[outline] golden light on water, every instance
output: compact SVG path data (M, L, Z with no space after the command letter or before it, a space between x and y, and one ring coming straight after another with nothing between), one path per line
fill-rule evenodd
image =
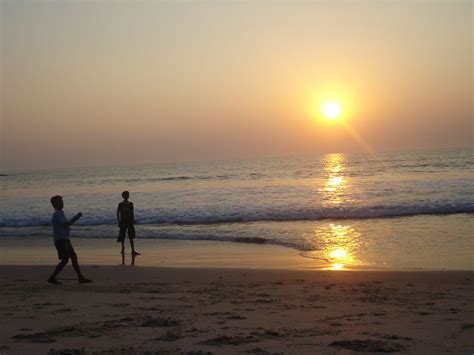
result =
M344 178L340 176L336 176L328 179L327 184L328 186L337 187L343 183Z
M325 246L322 253L322 259L326 260L331 265L324 269L331 270L345 270L358 264L357 258L353 255L356 253L359 242L359 234L354 229L347 225L340 225L330 224L323 232L322 230L318 231L319 236L323 238L322 242Z
M360 263L356 256L360 241L360 234L349 225L331 223L329 225L319 228L315 232L315 237L318 238L318 243L323 247L321 252L321 258L329 263L327 270L346 270ZM345 175L347 160L345 155L341 154L329 154L324 157L323 164L323 168L325 172L325 179L323 185L319 190L323 198L323 207L330 209L336 209L343 205L348 205L353 201L352 197L353 189L350 178Z
M337 249L330 251L328 255L328 259L333 264L327 269L334 270L345 270L344 266L350 262L351 258L347 251L348 250L340 249Z
M347 251L343 249L337 249L330 252L329 255L331 258L335 258L342 259L347 258Z
M334 264L329 268L327 269L332 270L344 270L344 265L342 264L336 264L338 263Z
M323 163L323 167L326 175L324 186L319 190L323 197L323 206L329 208L336 207L344 203L350 202L352 193L351 190L350 182L347 177L343 176L346 169L346 157L342 154L330 154L325 156Z

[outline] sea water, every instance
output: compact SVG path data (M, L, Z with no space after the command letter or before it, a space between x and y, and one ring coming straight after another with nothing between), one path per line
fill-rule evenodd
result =
M0 178L0 237L51 236L50 222L52 210L49 200L52 195L64 196L66 216L71 217L80 210L84 215L73 228L72 237L116 239L118 232L116 210L123 190L130 191L130 200L134 203L138 238L205 240L276 244L296 249L304 256L327 261L329 268L373 267L378 268L428 268L473 269L474 191L473 149L381 153L375 154L335 154L238 161L214 161L119 167L98 167L20 172L5 172Z

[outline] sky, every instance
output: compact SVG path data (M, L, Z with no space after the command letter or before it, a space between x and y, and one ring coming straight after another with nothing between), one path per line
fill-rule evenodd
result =
M243 159L300 154L445 148L472 146L473 130L473 39L472 30L473 6L471 1L185 1L47 1L1 0L0 37L1 170L16 170L61 167L134 164L211 159ZM343 109L343 121L330 123L321 116L319 106L325 98L339 101Z

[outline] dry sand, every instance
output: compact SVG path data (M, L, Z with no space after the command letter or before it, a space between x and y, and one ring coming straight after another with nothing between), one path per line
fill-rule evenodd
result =
M474 351L473 286L474 272L385 272L363 271L255 270L220 268L169 268L130 266L83 266L85 275L93 279L94 284L78 285L70 266L58 277L64 285L50 285L45 282L53 266L31 266L5 265L0 267L2 297L0 307L0 354L140 354L144 353L175 354L268 354L273 353L296 354L349 354L355 352L393 352L427 354L457 353L470 355Z

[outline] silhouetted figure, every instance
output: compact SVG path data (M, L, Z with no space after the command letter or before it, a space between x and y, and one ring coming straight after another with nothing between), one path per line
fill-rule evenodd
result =
M116 242L121 242L122 249L121 250L121 254L124 254L125 250L124 245L125 236L127 232L129 238L132 251L132 256L141 255L135 249L133 240L135 237L135 231L134 208L133 203L128 201L129 197L129 191L125 191L121 194L124 200L119 203L117 210L117 219L120 230L119 231L119 235Z
M68 262L71 259L73 267L77 274L79 283L90 283L91 281L83 276L80 270L76 254L72 245L69 239L70 230L70 226L76 222L83 214L79 213L70 220L68 221L63 211L64 204L62 196L53 196L50 200L55 210L52 216L52 221L54 242L58 253L58 259L61 260L54 270L53 274L49 277L47 281L52 284L62 284L55 278Z

